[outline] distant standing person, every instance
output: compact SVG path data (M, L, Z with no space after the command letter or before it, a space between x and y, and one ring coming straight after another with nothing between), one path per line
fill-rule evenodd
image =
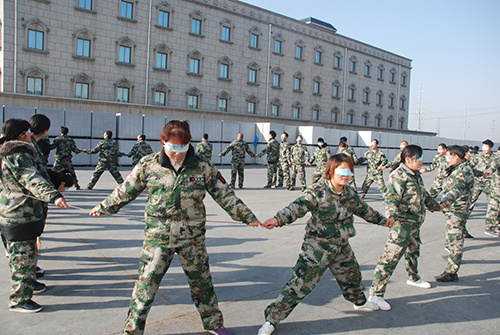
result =
M316 182L324 175L326 167L327 162L331 155L330 150L328 146L324 141L324 139L320 137L318 140L318 146L315 150L312 156L306 163L306 165L312 165L316 160L316 167L313 173L312 178L312 183Z
M429 190L429 194L434 198L442 191L442 187L443 181L446 177L446 169L448 168L448 164L446 160L446 156L447 146L445 143L440 143L437 148L438 153L435 156L430 166L422 170L419 172L423 173L435 170L435 174L436 174L434 182Z
M291 174L291 181L290 185L289 190L293 190L295 186L297 175L301 183L302 189L303 192L306 188L306 183L305 162L310 159L310 155L307 150L307 149L302 143L302 136L299 135L296 140L296 144L291 147L291 161L292 165Z
M202 137L202 141L197 144L196 149L196 153L201 159L205 159L206 160L211 161L212 155L212 148L213 148L212 144L208 141L209 136L206 132Z
M145 156L153 153L153 151L151 147L147 142L146 144L146 135L142 134L137 136L137 143L135 144L134 145L130 151L126 156L134 158L133 159L133 164L134 166L139 162L141 158Z
M50 183L50 177L47 170L48 157L50 153L50 143L47 142L46 138L48 134L51 124L50 119L46 116L42 114L36 114L31 117L29 121L32 134L31 139L31 143L35 148L39 156L39 158L36 163L39 171L44 178Z
M97 146L92 149L81 149L81 152L85 152L91 154L99 153L99 160L91 180L87 186L87 189L91 190L95 185L104 171L108 170L119 185L124 181L118 169L117 164L117 160L119 156L125 155L119 151L116 142L112 140L113 134L111 130L107 130L103 136L104 140L100 141Z
M278 187L282 187L285 186L288 190L290 187L290 171L291 151L289 142L287 141L288 137L288 133L283 132L281 136L280 151L279 163L278 168Z
M68 170L71 175L73 179L76 190L80 188L74 167L72 163L72 152L78 154L81 152L76 145L75 141L68 136L69 129L65 126L61 126L61 134L59 137L55 138L50 147L51 150L56 150L54 155L55 161L53 167L54 171Z
M231 187L235 189L236 180L238 174L239 177L239 188L243 188L244 180L244 172L245 156L245 152L253 158L255 155L250 149L248 144L243 141L244 135L241 133L239 133L236 140L232 141L228 147L224 151L218 155L220 157L225 156L228 152L232 151L231 168Z
M354 165L358 165L359 164L359 160L352 146L348 145L347 140L345 136L341 137L339 143L339 147L336 153L338 154L342 153L348 155L351 159L353 161ZM349 182L349 186L351 186L357 192L357 188L355 180L355 176L353 175Z
M389 168L393 169L399 166L399 165L401 161L401 156L404 149L404 148L408 146L408 142L406 141L402 141L400 144L400 152L396 155L394 159L390 161L387 165L382 168L383 169Z
M263 188L268 188L275 187L277 180L277 170L280 151L280 144L275 140L276 134L272 129L269 133L269 140L266 146L260 153L255 155L255 158L262 157L263 155L267 155L267 183Z
M367 173L361 189L360 197L364 199L372 183L376 182L383 196L385 196L386 188L383 176L383 172L382 167L387 164L387 160L386 156L382 151L378 149L379 143L378 139L373 139L370 145L371 149L366 152L359 160L360 164L367 160Z

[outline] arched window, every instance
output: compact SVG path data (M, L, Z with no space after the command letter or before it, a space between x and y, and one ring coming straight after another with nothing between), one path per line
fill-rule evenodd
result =
M114 62L118 65L122 65L135 66L133 63L134 55L135 48L136 46L133 41L129 38L125 36L115 42L117 46L117 54L118 58L116 62Z
M314 63L318 65L322 65L322 61L323 49L321 46L317 46L314 48L315 54Z
M251 115L257 114L257 106L258 100L256 96L255 95L251 95L246 99L247 105L247 114L253 114Z
M48 77L46 74L37 67L35 66L28 69L20 72L24 76L25 90L26 94L41 95L45 95L46 85L46 81Z
M83 60L94 60L93 55L93 50L92 45L95 40L95 36L86 29L84 28L73 34L74 39L75 53L72 58Z
M80 73L75 76L71 79L74 84L74 97L78 99L87 99L87 100L91 98L91 90L93 82L89 76L84 73Z
M253 62L247 66L248 70L248 79L247 84L254 85L260 85L258 84L259 74L260 68L257 63Z
M395 95L396 94L393 93L389 94L388 99L388 107L392 109L395 108Z
M376 105L380 107L383 106L383 91L381 90L379 90L376 95Z
M298 40L295 44L296 48L295 59L302 60L304 60L303 56L304 52L305 44L302 40Z
M401 75L401 86L402 86L406 87L407 85L407 76L408 76L406 72L403 72Z
M363 91L363 103L365 104L369 104L370 102L369 103L370 93L371 91L369 87L365 87Z
M259 42L260 37L262 34L260 30L256 27L254 27L249 30L249 43L248 47L253 49L260 50Z
M403 117L402 116L399 120L399 129L405 129L405 118Z
M363 64L365 65L364 76L370 78L371 76L371 69L372 65L370 61L368 60Z
M362 125L364 126L368 126L369 124L369 114L366 110L362 115Z
M340 122L340 111L338 107L334 107L331 112L331 121L332 123L336 123Z
M356 89L356 85L354 84L350 84L348 88L348 100L352 102L356 101L356 95L355 97Z
M403 95L402 97L401 95L400 102L400 110L406 110L406 101L407 99L405 95Z
M36 52L46 54L48 53L47 49L47 45L48 33L50 31L47 26L38 19L35 19L22 24L25 29L26 47L22 50L30 52Z
M153 94L154 98L154 105L159 106L167 106L168 96L169 91L170 91L167 86L163 83L157 83L156 85L152 87Z
M302 108L303 108L302 104L298 101L296 101L292 106L292 118L296 119L300 119L302 112Z
M334 54L334 58L333 67L334 69L341 70L342 66L342 60L343 56L341 52L340 51L336 51Z
M382 120L382 116L379 112L375 117L375 126L377 127L381 127Z
M336 80L332 83L333 88L332 91L332 97L336 99L340 99L341 95L341 85L340 81Z
M187 100L187 108L192 109L200 109L201 103L201 93L196 87L192 87L186 92Z
M199 51L195 50L187 54L188 60L188 75L198 76L202 76L202 63L203 57Z
M155 56L156 59L155 66L152 68L156 70L170 71L169 68L169 63L171 52L169 48L164 44L162 43L163 44L156 45L153 49Z
M301 72L298 72L293 75L294 84L294 88L293 91L298 92L303 92L302 89L302 84L304 76L303 75Z
M156 6L156 8L158 12L158 18L157 22L156 27L164 29L171 30L173 19L173 14L174 12L171 6L166 2L163 2Z
M395 84L396 82L396 76L397 72L395 68L392 68L390 71L390 82L391 84Z
M192 36L203 37L205 17L203 15L200 11L197 10L192 12L189 15L191 22L191 29L189 34Z
M354 124L354 120L355 114L354 109L353 111L352 109L347 112L347 123L350 124Z
M283 74L284 74L282 70L278 67L275 68L271 70L272 74L272 88L281 88L281 82Z
M127 103L131 102L132 96L132 91L134 87L126 78L123 78L118 81L114 83L116 95L116 99L114 99L118 102L123 102Z
M358 60L357 60L356 56L352 56L350 59L349 71L354 74L358 73L355 71L357 70L356 68Z
M319 121L320 116L321 108L319 104L315 104L312 108L312 120L317 121Z
M280 115L280 110L282 105L281 101L277 98L276 98L272 100L270 104L271 106L271 116L272 116L276 117Z
M219 70L219 75L218 79L229 81L230 79L231 81L230 76L231 68L233 63L231 61L227 56L225 56L218 60Z
M229 108L229 102L231 98L229 94L225 91L221 91L217 96L218 106L218 111L223 112L227 112Z
M384 74L385 68L383 64L380 64L378 67L378 71L377 78L378 80L383 81L384 79Z
M317 95L320 96L321 94L321 85L323 81L320 76L317 76L313 78L313 95Z
M135 17L136 7L137 1L131 0L121 0L120 3L120 14L118 17L118 19L134 23L138 21L136 19L135 21Z
M277 55L283 55L283 49L284 51L283 45L285 40L283 36L279 33L273 37L274 45L273 53Z
M223 42L232 44L232 37L234 28L234 24L228 19L224 19L224 20L220 22L221 30L221 36L220 41Z
M388 117L387 120L387 128L393 128L394 118L392 115Z

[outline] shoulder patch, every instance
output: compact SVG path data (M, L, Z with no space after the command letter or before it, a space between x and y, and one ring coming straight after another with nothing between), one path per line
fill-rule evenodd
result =
M220 171L218 171L217 174L216 178L222 182L224 184L226 184L226 182Z

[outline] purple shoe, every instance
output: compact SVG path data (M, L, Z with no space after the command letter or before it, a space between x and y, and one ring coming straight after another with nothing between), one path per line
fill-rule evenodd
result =
M225 328L226 327L222 327L224 326L220 327L215 330L211 330L207 331L211 334L218 335L232 335L232 333Z

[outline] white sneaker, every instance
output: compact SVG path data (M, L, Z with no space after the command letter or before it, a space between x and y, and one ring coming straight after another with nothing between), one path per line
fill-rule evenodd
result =
M415 282L409 279L406 282L407 285L416 287L420 288L427 289L431 288L431 284L429 282L423 281L420 278L419 280Z
M377 296L370 296L368 300L370 302L376 305L382 310L386 311L391 310L391 306L382 298Z
M353 304L354 309L360 311L375 311L380 309L379 306L369 301L362 305L357 305Z
M275 328L270 322L266 321L259 330L258 333L258 335L271 335L274 331Z

